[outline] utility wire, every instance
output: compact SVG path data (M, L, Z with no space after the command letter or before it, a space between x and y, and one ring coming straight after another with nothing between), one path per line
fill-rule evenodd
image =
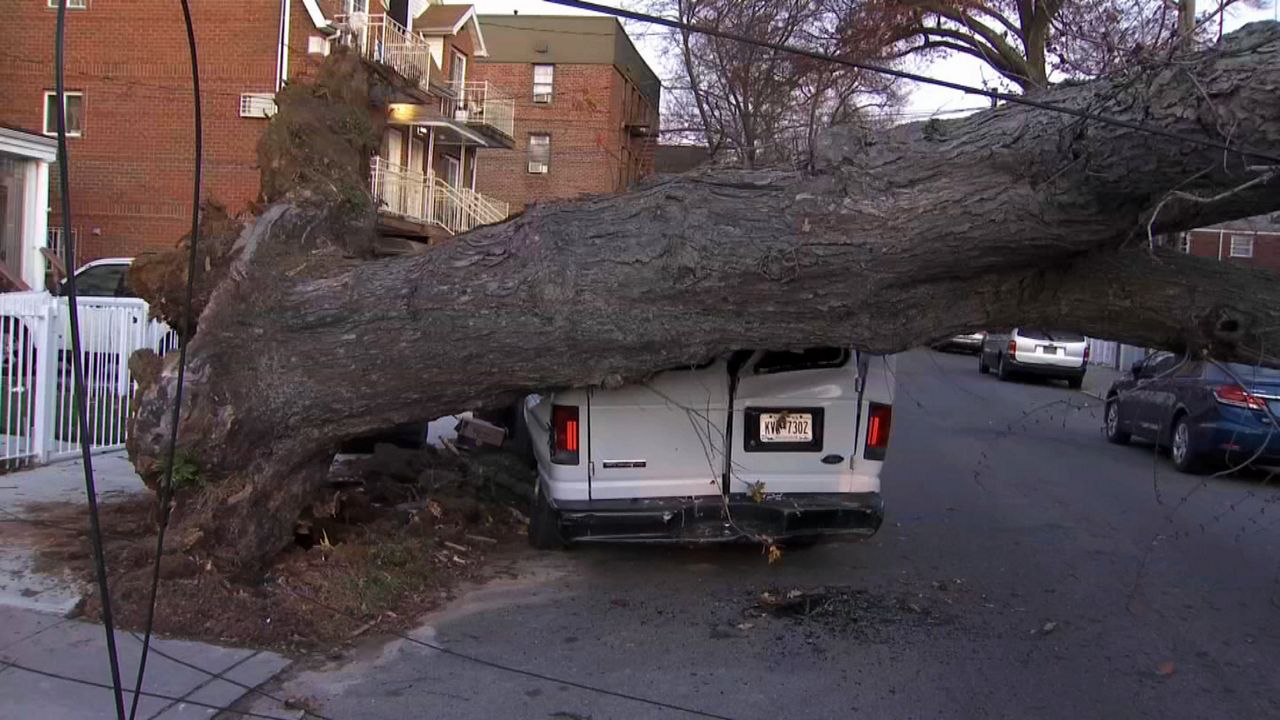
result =
M188 0L180 0L184 20L190 60L194 109L194 173L187 273L183 313L183 324L179 336L179 353L176 384L167 446L165 470L159 491L160 518L140 656L129 720L135 720L151 644L164 544L169 518L178 429L182 402L188 347L192 333L194 280L197 269L197 252L200 217L199 208L202 178L203 134L198 55L190 8Z
M65 237L67 265L70 269L65 284L68 306L74 384L73 403L79 433L96 577L99 590L116 714L118 720L125 720L123 693L99 514L91 451L91 437L87 414L86 391L82 357L75 268L75 240L73 232ZM59 0L55 34L55 86L60 199L63 227L72 227L69 181L69 163L67 141L65 79L65 20L68 0ZM45 352L57 352L57 348L49 347Z
M1161 137L1182 143L1202 146L1268 161L1273 164L1280 164L1280 157L1252 150L1244 146L1233 147L1229 144L1208 138L1190 136L1153 126L1057 104L1036 100L1023 96L939 79L870 63L842 58L831 54L753 38L746 35L620 8L615 8L581 0L544 0L553 4L664 26L670 28L749 44L779 52L783 52L912 81L946 88L1010 103L1073 116L1082 119Z
M231 713L245 717L258 718L265 720L298 720L295 718L265 714L248 711L242 711L166 694L144 691L139 694L145 697L181 703L214 711L218 713ZM95 681L54 672L30 667L9 659L0 658L0 670L11 668L41 676L86 686L104 689L118 689L118 687Z
M716 720L733 720L728 716L591 685L585 683L514 667L453 650L431 642L421 640L403 632L391 631L394 635L406 641L441 653L446 655L505 672L572 687L589 692L626 700L700 717ZM362 619L343 610L296 591L279 582L280 587L293 596L340 616L359 623Z
M259 688L237 681L225 675L237 666L233 666L218 673L166 653L158 648L153 648L154 653L172 662L205 675L213 679L222 681L240 688L248 693L256 694L283 705L287 705L287 700L271 694ZM319 720L335 720L331 717L303 708L303 717L313 717ZM136 632L131 634L134 638L140 641Z

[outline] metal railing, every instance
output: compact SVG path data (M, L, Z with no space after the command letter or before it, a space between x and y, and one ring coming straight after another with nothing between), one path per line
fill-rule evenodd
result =
M80 436L73 403L72 362L67 299L43 293L13 293L0 296L0 468L8 469L77 456ZM124 446L134 383L127 359L137 350L147 348L162 354L177 347L177 336L167 325L150 319L147 303L136 298L80 298L81 361L87 390L86 406L91 445L94 451L116 450Z
M401 24L384 14L351 13L335 15L335 20L342 29L341 38L344 43L356 49L367 59L389 66L402 76L426 90L434 64L429 45L418 36L410 32Z
M446 116L457 121L478 125L486 125L499 131L510 137L514 137L514 99L498 90L486 81L476 81L462 82L452 81L447 84L456 97L445 98L442 109Z
M383 212L424 223L437 224L455 235L481 225L504 221L509 213L509 203L494 200L471 190L450 185L431 172L419 172L377 156L371 164L371 192Z

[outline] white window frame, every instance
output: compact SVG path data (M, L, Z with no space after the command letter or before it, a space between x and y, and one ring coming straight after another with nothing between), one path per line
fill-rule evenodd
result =
M88 0L67 0L66 6L68 10L82 10L87 9ZM47 0L47 7L51 9L58 9L61 0Z
M1254 258L1254 237L1250 235L1231 235L1229 239L1229 257L1236 258Z
M527 167L529 174L549 174L551 151L551 135L547 133L530 133L528 137L528 160ZM535 157L534 151L535 147L545 148L538 153L539 157ZM545 138L544 142L535 142L535 138Z
M450 65L450 82L459 84L458 92L462 92L461 88L465 87L466 79L468 58L466 54L456 48L451 48ZM461 72L457 72L459 67L461 67Z
M51 98L56 98L56 91L44 91L42 98L42 113L43 135L52 136L57 136L57 124L55 119L53 125L49 125L50 116L49 111ZM68 128L66 135L70 138L82 137L84 132L85 104L84 91L64 91L64 105L73 97L80 97L81 109L81 127L74 131Z
M532 101L537 104L547 104L551 103L554 95L554 82L555 64L536 63L533 64ZM539 81L539 69L545 69L548 74L546 81ZM546 88L540 90L540 86Z

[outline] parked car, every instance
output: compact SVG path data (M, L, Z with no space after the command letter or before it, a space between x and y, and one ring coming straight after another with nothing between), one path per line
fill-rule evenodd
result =
M841 348L818 348L802 351L741 351L692 367L663 371L645 382L614 389L575 389L527 399L524 416L539 474L529 534L536 547L557 547L566 542L609 541L697 543L767 538L773 541L807 542L826 536L869 537L879 528L883 515L879 478L889 442L894 388L891 359Z
M1280 370L1233 363L1221 365L1202 360L1187 360L1183 356L1161 352L1134 363L1129 376L1116 381L1107 393L1104 426L1107 440L1122 445L1134 437L1169 449L1170 458L1179 471L1194 473L1243 463L1254 458L1259 464L1280 463L1280 430L1274 423L1280 412Z
M980 352L986 335L983 331L949 336L932 344L932 349L943 351L957 351L973 353Z
M1081 388L1086 373L1089 354L1088 341L1077 333L1016 328L1009 333L991 333L986 335L979 356L979 372L985 374L995 369L1000 380L1008 380L1018 376L1034 376L1065 380L1072 389Z
M32 372L36 356L33 323L30 313L39 305L66 294L65 280L50 293L42 290L3 293L4 304L0 311L0 372L26 374ZM136 298L127 283L127 272L134 258L106 258L87 263L76 271L77 293L80 298L95 300L105 298ZM78 307L83 327L110 325L107 316L119 310L90 303L80 303ZM56 329L56 341L62 357L70 351L70 338L66 328L60 325ZM146 323L144 312L134 322Z

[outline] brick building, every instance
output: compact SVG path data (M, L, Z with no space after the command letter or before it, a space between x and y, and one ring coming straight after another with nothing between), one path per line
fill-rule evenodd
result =
M490 52L478 66L479 76L515 99L514 148L486 153L478 189L509 201L515 209L536 201L569 198L588 193L620 192L651 172L659 123L660 83L616 19L604 17L534 16L522 15L480 15Z
M1213 258L1226 262L1235 262L1280 272L1280 213L1269 216L1260 216L1225 223L1191 231L1186 234L1184 248L1190 254L1202 257Z
M512 101L470 76L471 59L485 56L485 38L470 5L443 5L436 0L203 0L191 4L200 58L204 128L204 194L237 212L258 199L257 143L274 108L274 94L284 83L309 73L338 42L352 47L369 59L389 66L406 78L408 90L389 106L382 153L371 161L371 185L383 208L384 231L416 239L440 237L507 216L507 204L477 194L477 157L483 148L512 146ZM165 0L69 0L66 63L73 228L80 243L79 263L105 256L131 256L147 250L171 247L189 228L193 135L191 89L185 31L179 6ZM55 0L15 0L0 28L0 125L49 136L55 129L52 62L56 6ZM48 238L56 243L62 233L60 216L50 214ZM59 205L56 176L51 183L50 208Z

